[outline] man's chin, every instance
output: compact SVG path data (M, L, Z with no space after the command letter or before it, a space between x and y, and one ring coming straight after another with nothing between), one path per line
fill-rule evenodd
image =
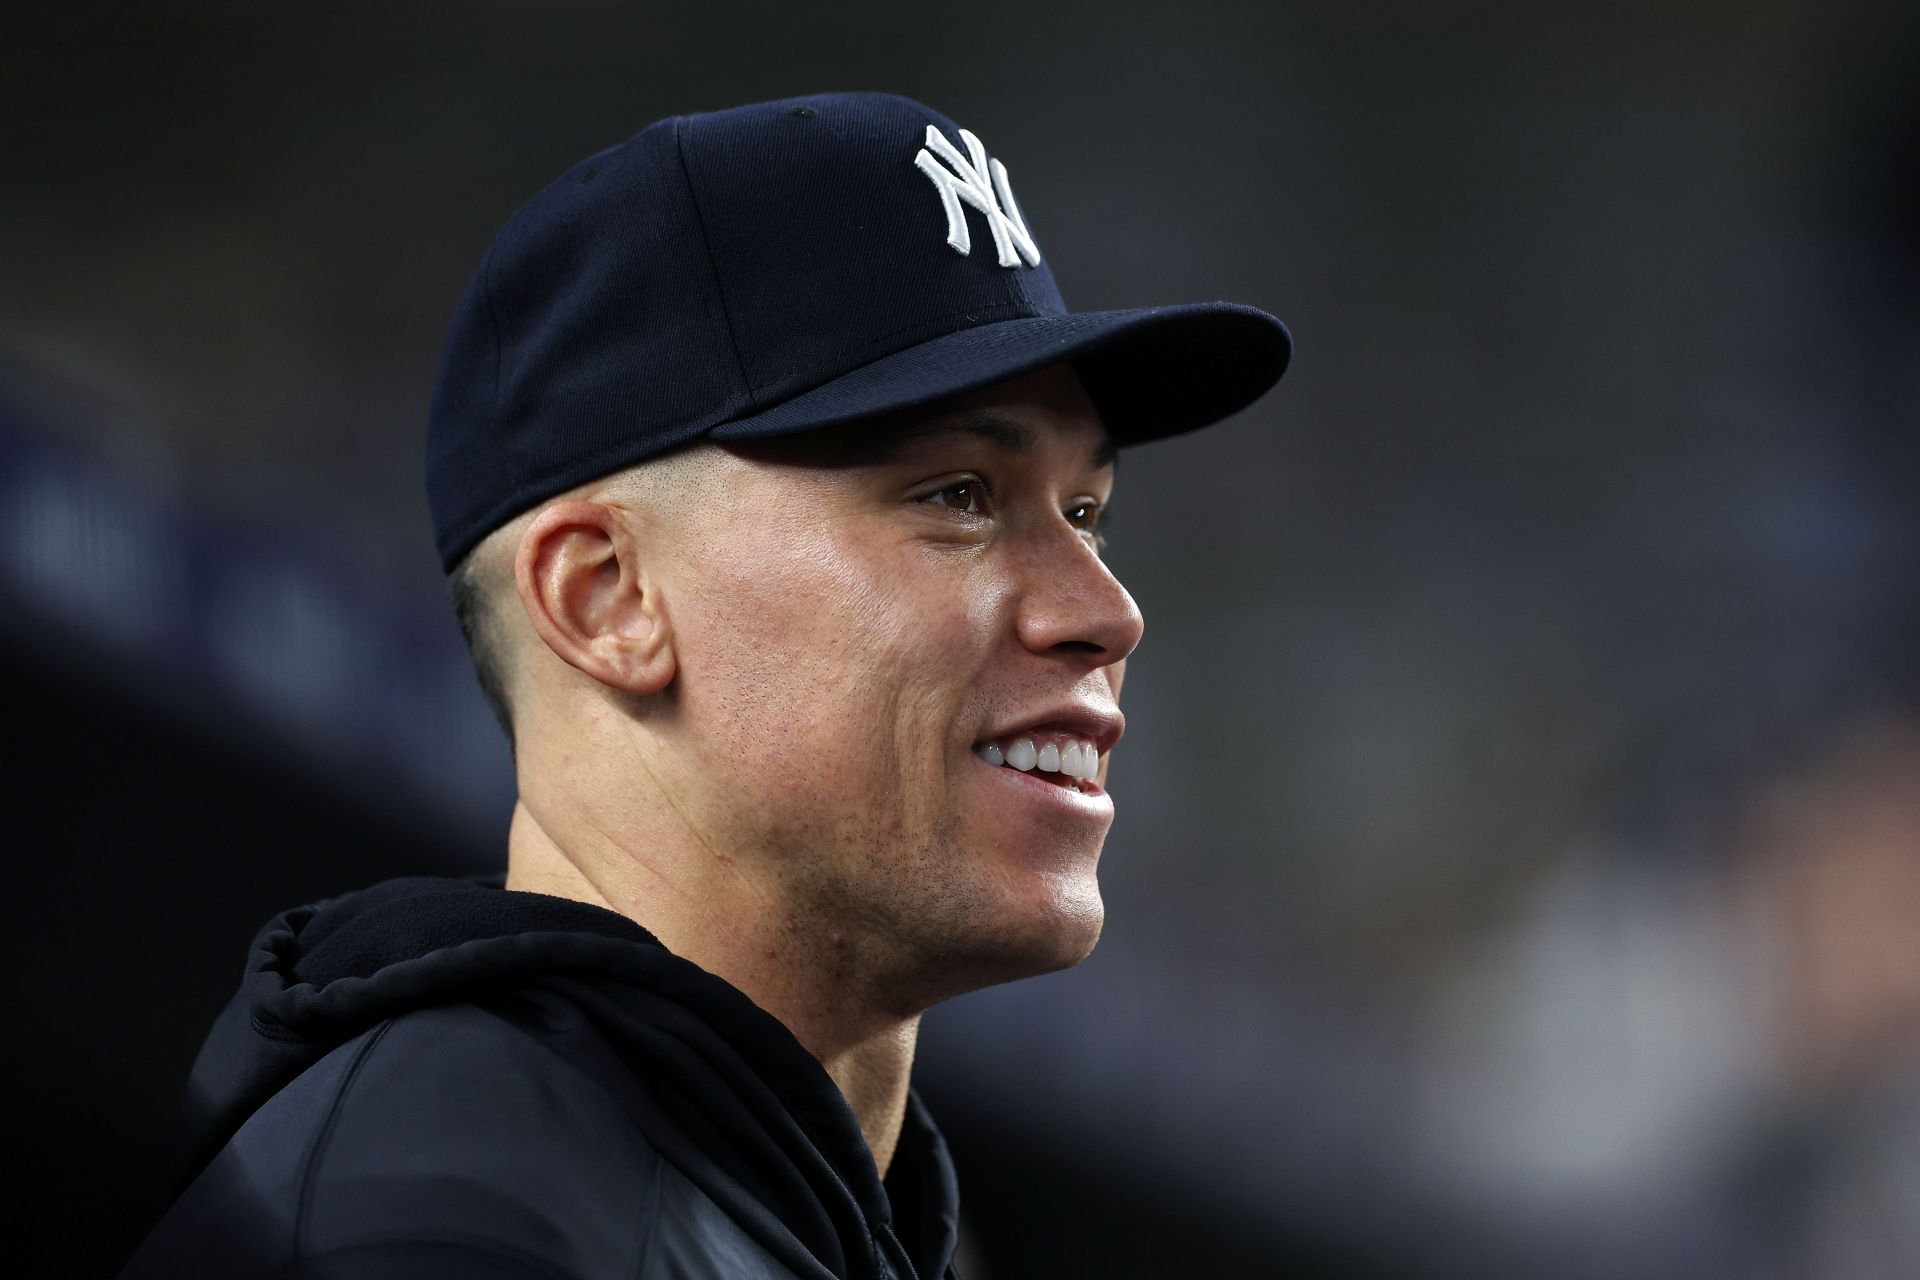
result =
M1076 909L1060 914L1046 936L1050 942L1053 962L1037 972L1051 972L1077 965L1093 951L1103 930L1104 922L1104 905L1096 887L1090 887L1084 900L1076 905Z
M954 994L1060 971L1075 966L1092 953L1104 926L1104 907L1096 890L1067 909L1056 903L1041 915L992 931L984 930L966 940L958 955L951 955L947 967L954 980Z

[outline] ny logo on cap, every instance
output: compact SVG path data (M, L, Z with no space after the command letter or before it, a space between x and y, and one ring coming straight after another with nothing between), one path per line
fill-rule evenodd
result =
M941 134L936 126L928 125L925 146L916 154L915 165L935 184L947 219L947 243L964 256L970 253L971 242L962 200L984 214L992 233L1000 266L1015 267L1023 260L1031 267L1040 264L1040 253L1026 227L1012 195L1004 165L997 159L989 161L982 143L964 127L958 131L971 159L960 154Z

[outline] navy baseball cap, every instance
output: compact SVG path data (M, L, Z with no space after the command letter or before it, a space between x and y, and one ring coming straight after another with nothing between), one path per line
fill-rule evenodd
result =
M1063 361L1072 363L1117 444L1135 443L1200 428L1242 409L1278 382L1291 355L1288 331L1264 310L1222 302L1073 314L1067 311L1002 163L972 134L915 100L880 93L828 93L669 119L580 162L517 211L495 239L458 305L430 413L425 476L439 554L448 572L485 534L548 497L700 438L743 440L801 432L937 401Z

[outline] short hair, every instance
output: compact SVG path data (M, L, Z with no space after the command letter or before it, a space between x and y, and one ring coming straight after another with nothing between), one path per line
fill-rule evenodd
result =
M512 751L515 746L513 711L506 680L507 642L498 612L498 584L484 582L485 572L479 562L486 543L485 539L458 562L448 577L452 606L482 692Z
M570 499L606 500L669 511L710 489L722 472L715 464L718 447L707 441L696 442L607 474L548 499L490 532L456 563L448 578L452 606L483 694L512 751L517 745L512 692L516 641L513 621L506 611L517 599L512 566L520 537L538 509L552 502Z

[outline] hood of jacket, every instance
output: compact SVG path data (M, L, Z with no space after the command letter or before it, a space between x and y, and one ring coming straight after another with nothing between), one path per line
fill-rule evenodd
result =
M898 1248L920 1278L945 1276L958 1242L957 1185L945 1144L915 1092L884 1184L852 1110L824 1068L785 1026L729 983L671 952L633 920L591 904L504 888L503 872L463 878L407 877L283 912L264 924L253 940L240 987L219 1016L190 1074L181 1136L186 1180L196 1175L266 1101L329 1052L388 1019L421 1008L532 987L584 1009L596 1040L592 1069L666 1157L741 1216L771 1213L814 1258L839 1275L875 1274L875 1251Z

